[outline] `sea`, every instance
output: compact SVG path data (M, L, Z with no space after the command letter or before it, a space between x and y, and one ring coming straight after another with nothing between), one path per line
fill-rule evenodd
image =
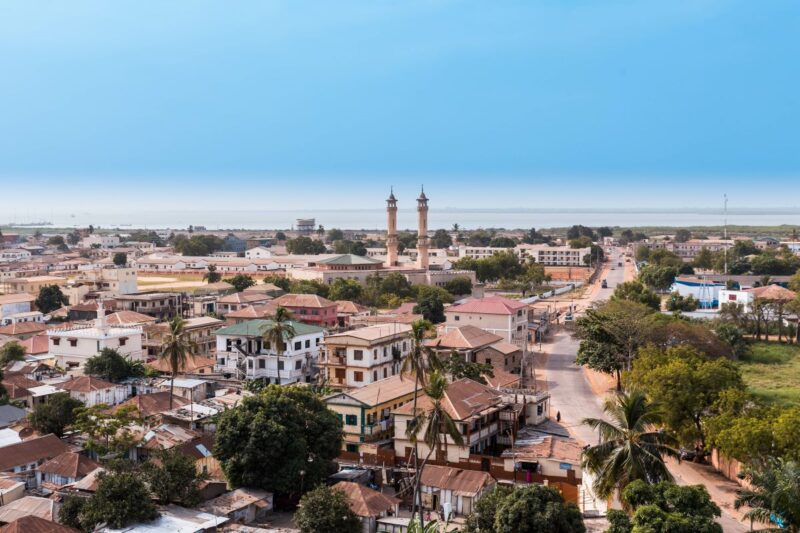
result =
M611 208L607 209L553 208L540 209L526 208L487 209L440 208L431 207L429 211L429 229L451 229L456 224L462 229L494 228L499 229L559 228L579 224L594 227L671 227L722 226L726 220L729 225L756 226L800 226L800 208L753 209L731 208L726 213L721 209L685 208L655 209ZM127 229L183 229L189 226L203 226L209 230L246 230L293 229L298 218L314 218L316 224L328 229L335 228L358 230L386 229L386 212L382 209L221 210L183 210L135 211L127 212L123 209L111 212L77 210L72 213L54 213L19 216L15 215L13 220L0 220L2 224L33 224L37 222L49 222L51 227L86 227L91 224L96 227ZM403 229L416 229L417 215L414 209L398 209L398 228Z

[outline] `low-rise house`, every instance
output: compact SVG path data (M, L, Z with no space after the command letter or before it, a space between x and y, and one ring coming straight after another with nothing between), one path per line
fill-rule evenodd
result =
M39 322L17 322L0 327L0 335L5 335L14 337L20 340L24 340L40 334L48 330L48 326L46 324Z
M471 299L464 303L448 307L445 311L446 322L445 327L445 333L465 325L472 325L501 337L505 341L519 346L524 350L527 343L528 333L528 309L526 304L519 301L497 296Z
M328 395L325 399L328 408L338 415L343 424L344 437L342 445L344 451L356 453L360 451L361 445L365 443L373 444L383 442L390 442L393 434L393 412L399 407L413 401L415 384L413 377L396 375L370 384L363 387Z
M214 372L216 361L213 357L205 357L197 355L189 355L186 360L186 364L181 368L181 372L185 374L210 374ZM169 362L160 358L158 358L146 364L163 375L169 375L172 371Z
M150 522L129 524L122 529L116 529L105 527L98 529L95 533L145 533L166 532L189 533L202 533L216 531L228 522L228 518L219 515L173 505L167 505L159 509L159 517Z
M57 384L56 387L64 391L69 393L71 397L84 403L88 408L99 404L114 405L124 402L127 398L127 389L124 385L114 384L93 376L79 376Z
M5 505L21 498L25 495L25 489L26 487L24 482L13 478L0 478L0 501Z
M422 471L420 478L420 487L423 507L436 511L447 507L453 513L465 516L473 512L475 505L485 492L491 489L496 485L496 481L488 472L456 468L445 466L427 465Z
M181 397L187 400L197 402L207 399L213 395L214 383L206 380L189 378L177 378L173 380L169 379L162 380L159 384L159 388L163 391L172 391L176 397Z
M363 386L398 374L403 358L407 356L411 349L411 326L406 324L389 323L370 326L327 336L324 341L324 357L320 364L328 384L335 388L354 388Z
M568 433L559 427L550 428L548 424L540 426L524 426L517 434L513 447L504 451L502 457L505 463L504 469L509 472L519 472L519 481L534 482L541 482L544 478L550 482L565 483L573 486L573 495L577 484L581 483L582 473L581 462L583 447L576 439L570 437Z
M248 306L261 305L270 302L273 298L267 294L254 291L245 291L235 293L222 297L217 300L217 308L219 313L226 316L230 313L238 311Z
M320 348L324 333L323 328L290 320L295 333L294 337L287 339L279 356L275 346L263 338L264 332L272 326L271 320L251 320L222 328L217 331L217 358L216 371L225 374L233 375L242 379L264 379L271 383L284 384L312 382L316 379Z
M28 515L16 519L8 523L0 528L0 533L79 533L74 529L52 521L32 515Z
M26 356L46 356L49 352L48 337L46 333L39 333L20 342L24 349ZM38 379L33 377L30 379Z
M360 317L369 316L370 312L369 308L351 301L344 300L340 300L335 302L337 306L337 316L338 326L341 328L349 327L351 323L351 319L355 317Z
M0 295L0 319L13 314L31 311L35 298L33 295L25 293L18 293L16 294L6 294Z
M199 509L212 513L225 516L232 521L248 524L254 521L273 509L273 494L260 489L240 488L208 501L201 505Z
M334 302L320 296L313 294L285 294L273 300L274 304L288 309L292 314L295 320L324 328L331 328L337 326L337 304Z
M351 510L360 518L363 528L363 533L376 533L378 529L378 519L398 515L400 500L394 497L388 496L358 483L344 481L334 485L334 489L344 492L348 500Z
M523 352L519 346L503 341L501 341L478 350L475 355L475 362L491 365L494 369L520 373Z
M29 379L25 375L16 373L11 373L2 377L2 383L10 399L21 404L27 409L32 409L41 403L45 403L49 395L61 392L53 386L37 381Z
M243 308L237 311L226 314L225 316L227 324L238 324L245 321L258 319L267 320L274 316L278 306L271 302L266 304L249 306Z
M4 325L29 322L42 323L45 321L44 315L39 311L30 311L28 312L24 312L8 315L0 319L0 323Z
M54 285L61 287L66 285L67 279L64 277L42 275L40 276L22 277L5 279L3 283L4 292L9 293L25 293L38 295L42 287Z
M27 416L25 410L13 405L8 404L4 405L0 405L0 429L8 428L24 420Z
M28 487L36 486L36 471L39 465L61 454L70 450L68 445L52 434L46 435L3 447L0 456L0 472L7 472L17 474L24 478Z
M154 317L161 320L168 320L180 314L182 309L182 296L176 293L156 292L151 293L144 292L140 293L115 296L118 310L133 311Z
M140 418L144 420L148 425L157 425L160 421L162 414L170 409L170 395L169 391L151 393L137 395L115 406L111 411L115 412L125 407L131 406L135 408ZM175 395L172 399L173 408L185 406L190 402L181 396Z
M60 489L65 485L74 483L82 479L101 465L79 453L69 451L61 454L46 462L39 466L36 476L38 486L47 490L56 490Z
M0 523L4 524L8 524L27 517L35 517L52 522L56 518L55 509L55 501L48 498L33 496L23 496L23 497L0 507Z

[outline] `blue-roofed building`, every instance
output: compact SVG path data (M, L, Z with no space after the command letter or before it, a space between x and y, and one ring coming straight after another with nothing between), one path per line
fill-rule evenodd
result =
M720 290L725 289L725 284L707 279L695 277L678 277L674 281L670 289L671 292L676 292L685 297L692 296L699 301L699 307L705 309L711 309L719 307Z

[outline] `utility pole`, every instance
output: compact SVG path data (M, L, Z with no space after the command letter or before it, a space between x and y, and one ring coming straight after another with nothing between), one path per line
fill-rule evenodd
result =
M724 197L724 250L724 273L727 277L728 271L728 266L727 251L728 247L727 238L728 240L727 231L727 206L728 202L727 195L725 192Z

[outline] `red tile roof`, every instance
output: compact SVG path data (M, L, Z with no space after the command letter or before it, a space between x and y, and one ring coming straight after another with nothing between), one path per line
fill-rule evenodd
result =
M385 512L394 510L396 506L400 503L399 499L385 495L379 492L357 483L343 481L336 484L333 488L342 491L347 497L351 510L357 515L363 517L376 517Z
M272 300L276 305L286 307L320 308L325 307L336 306L335 302L314 294L286 294Z
M28 335L42 332L47 330L49 328L46 324L35 322L20 322L12 324L6 326L0 327L0 334L13 336L16 335Z
M44 463L39 467L39 471L56 475L68 478L82 478L100 466L100 465L87 457L75 452L65 452Z
M507 315L515 315L519 310L527 308L527 305L521 302L501 297L492 296L484 298L470 300L466 303L449 307L446 311L448 313L467 313L484 314Z
M91 376L80 376L65 382L56 384L56 387L62 390L80 392L88 392L108 389L115 387L115 385L102 379Z
M25 349L26 354L34 355L46 353L49 351L48 338L47 334L44 333L38 334L19 342Z

